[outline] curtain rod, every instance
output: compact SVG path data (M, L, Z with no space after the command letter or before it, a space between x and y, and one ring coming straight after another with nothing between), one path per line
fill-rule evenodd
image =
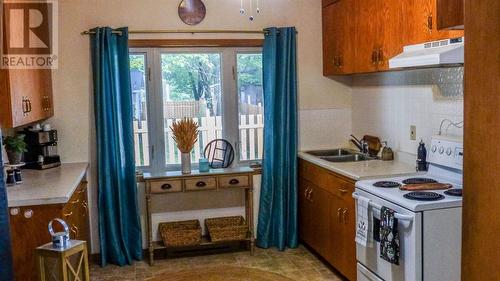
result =
M170 33L174 33L178 34L182 33L186 34L205 33L205 34L209 33L213 33L213 34L217 33L222 34L222 33L231 34L265 34L268 32L261 30L130 30L128 34L153 34ZM81 35L86 35L95 34L95 32L89 30L81 32ZM122 32L118 30L113 30L112 33L121 35Z

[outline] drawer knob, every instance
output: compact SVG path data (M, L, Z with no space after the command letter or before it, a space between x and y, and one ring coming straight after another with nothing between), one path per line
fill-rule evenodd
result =
M228 182L230 183L228 184L235 185L240 183L238 179L232 179Z
M170 184L163 184L161 187L162 190L168 190L172 188L172 185Z
M17 216L19 214L20 210L19 208L11 208L10 213L12 216Z
M203 181L198 181L196 184L197 187L205 187L207 184Z
M24 216L27 220L28 219L32 218L33 214L33 211L30 209L29 209L24 212Z

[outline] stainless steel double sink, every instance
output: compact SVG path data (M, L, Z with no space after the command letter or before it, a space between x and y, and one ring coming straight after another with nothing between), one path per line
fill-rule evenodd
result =
M338 149L324 150L306 151L305 153L319 158L331 162L357 162L361 161L374 160L374 158L353 150L341 148Z

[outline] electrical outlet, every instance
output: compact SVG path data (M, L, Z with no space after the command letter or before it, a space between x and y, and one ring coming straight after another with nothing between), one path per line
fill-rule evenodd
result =
M410 125L410 140L416 140L416 126L414 125Z

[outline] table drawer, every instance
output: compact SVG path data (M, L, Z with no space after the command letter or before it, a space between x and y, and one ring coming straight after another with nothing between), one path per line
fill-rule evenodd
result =
M169 181L155 181L150 183L151 189L151 193L162 193L177 192L181 192L182 190L182 181L180 180L171 180Z
M215 177L194 177L185 180L185 185L186 191L207 190L209 190L216 189L217 185Z
M249 176L221 176L219 179L219 185L221 188L240 187L248 187L249 185Z

